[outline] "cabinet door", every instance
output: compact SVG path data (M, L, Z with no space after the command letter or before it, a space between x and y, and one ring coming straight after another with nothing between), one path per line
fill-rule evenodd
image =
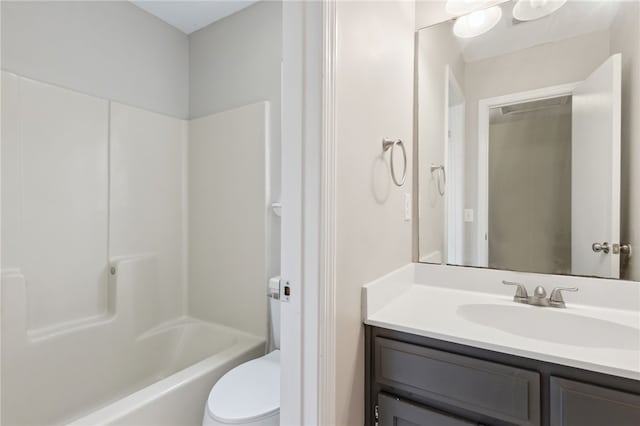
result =
M510 366L446 352L412 344L376 337L374 360L374 377L376 382L386 387L420 396L423 400L442 403L506 423L521 426L540 426L540 380L539 373Z
M378 395L378 404L379 426L474 426L477 424L442 412L436 411L420 405L399 399L382 393Z
M551 377L551 411L550 426L636 426L640 425L640 395L631 394L610 389L555 377Z

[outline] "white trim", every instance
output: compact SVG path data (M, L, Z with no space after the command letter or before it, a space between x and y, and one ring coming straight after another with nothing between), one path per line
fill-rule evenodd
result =
M335 29L335 2L283 2L283 8L282 183L282 280L291 284L291 299L281 304L281 399L280 424L285 425L321 425L333 423L335 342L334 293L335 244L334 231L335 163L333 133L333 64ZM320 284L326 281L330 284L325 287Z
M488 149L489 139L489 113L492 108L528 101L538 100L572 94L579 82L572 82L564 84L489 98L479 100L478 105L478 186L476 244L476 257L473 266L488 267L488 261L488 220L488 167L489 153Z
M335 374L336 352L335 348L336 336L335 299L336 285L336 182L335 97L336 27L336 4L334 0L323 1L323 53L322 116L321 196L320 239L320 281L323 285L320 294L319 316L320 320L320 338L319 347L320 351L319 386L319 411L318 424L323 425L335 424Z
M320 249L321 231L322 140L323 116L323 61L322 50L324 41L323 34L323 2L306 2L304 9L304 72L303 161L302 177L303 181L303 255L302 348L302 425L319 425L320 396L319 373L321 366L320 346L321 268Z
M304 6L302 2L283 2L282 9L282 97L281 101L282 117L281 153L282 157L282 175L281 258L281 301L280 305L281 325L281 400L286 402L280 406L280 421L282 425L302 425L302 409L303 405L302 388L302 264L303 260L302 227L302 161L302 154L304 115L303 105L304 87ZM291 294L286 303L283 299L283 289L286 285L290 286Z
M464 179L463 175L464 155L464 140L460 141L452 150L451 141L449 136L450 128L450 108L449 87L451 83L464 100L461 105L466 116L466 99L463 91L449 65L445 66L445 72L444 135L444 163L447 180L445 187L445 235L443 249L443 262L449 264L463 264L463 246L464 224L463 218L464 200ZM451 253L451 245L453 245L453 257Z

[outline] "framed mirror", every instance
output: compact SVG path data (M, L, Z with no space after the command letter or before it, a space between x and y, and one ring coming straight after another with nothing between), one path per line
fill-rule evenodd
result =
M454 2L473 6L456 19L418 30L416 58L418 198L419 206L418 246L420 262L471 266L531 272L640 280L640 261L634 262L633 246L640 243L640 89L640 1L593 0L511 0L486 8L472 8L483 2Z

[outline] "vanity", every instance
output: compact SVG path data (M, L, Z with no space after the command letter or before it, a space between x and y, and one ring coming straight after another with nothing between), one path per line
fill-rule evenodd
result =
M640 258L632 246L639 243L640 192L639 155L640 132L635 124L640 93L640 13L639 2L536 0L487 1L448 0L443 6L455 18L417 30L415 40L415 114L413 263L362 287L362 308L365 331L366 422L368 426L414 425L437 426L640 426ZM392 145L390 172L394 174Z
M503 286L500 278L513 279L514 273L426 264L412 264L364 286L362 295L365 329L366 425L380 426L409 424L447 426L481 425L490 426L636 426L640 423L640 287L635 283L530 274L525 275L525 286L533 290L534 284L550 288L552 283L572 284L578 281L580 291L565 296L567 308L538 307L513 302L514 288Z

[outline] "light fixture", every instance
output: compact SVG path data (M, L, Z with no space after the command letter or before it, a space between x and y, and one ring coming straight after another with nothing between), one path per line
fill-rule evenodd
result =
M529 21L536 20L549 15L556 11L565 4L567 0L519 0L513 8L513 16L516 20L523 21Z
M479 8L480 4L485 2L479 0L447 0L445 8L447 13L457 16L464 15L474 11Z
M492 29L500 20L502 16L502 10L498 5L487 9L479 10L460 17L456 20L453 27L453 31L456 36L462 38L470 38L478 36Z

